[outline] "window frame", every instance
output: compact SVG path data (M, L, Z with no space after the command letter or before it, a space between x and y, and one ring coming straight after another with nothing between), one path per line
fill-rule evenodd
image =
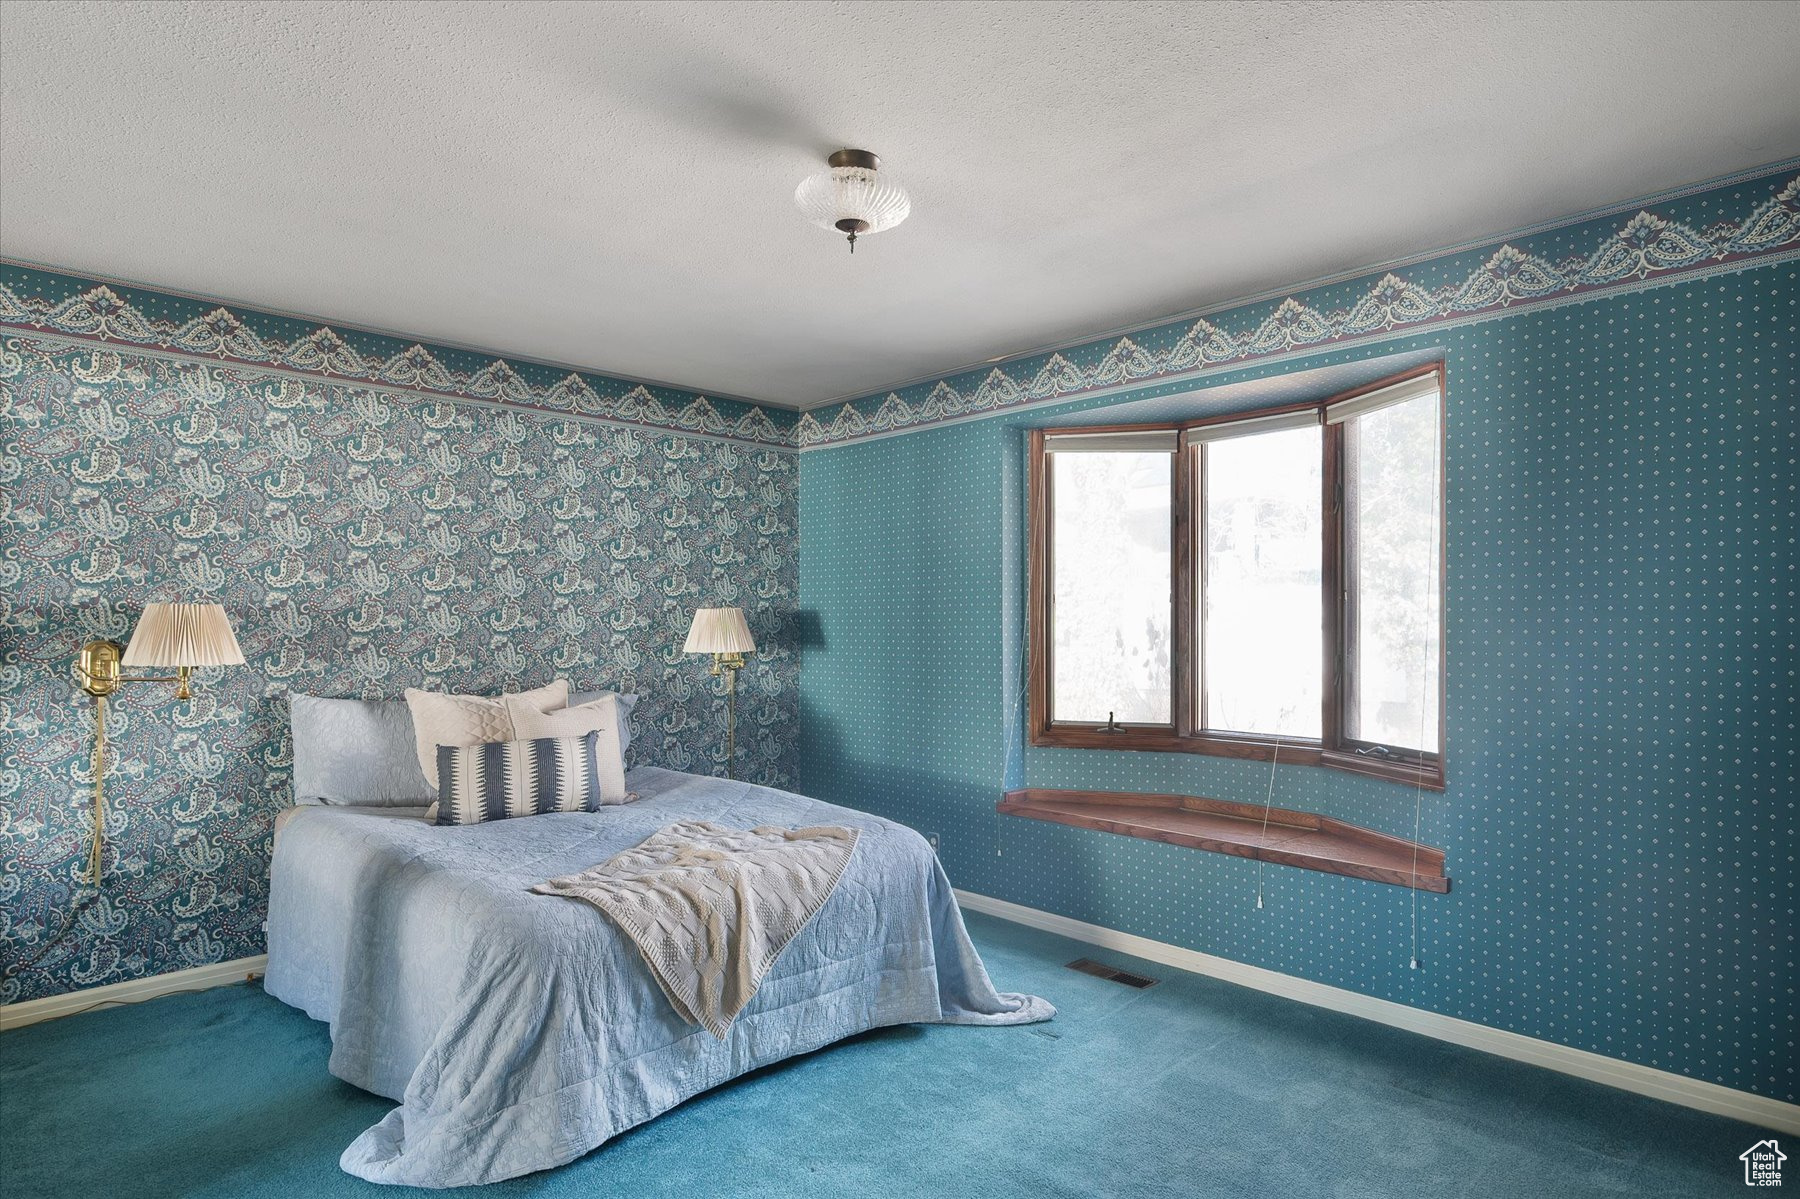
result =
M1028 441L1028 714L1031 746L1181 752L1331 768L1441 791L1445 785L1447 690L1447 368L1437 360L1319 400L1183 421L1032 429ZM1199 576L1203 523L1197 498L1204 494L1202 453L1182 438L1175 453L1171 484L1171 721L1167 724L1122 724L1112 731L1092 723L1051 720L1052 647L1049 635L1054 617L1052 519L1054 499L1047 436L1060 435L1188 430L1309 411L1319 413L1322 430L1322 707L1321 738L1306 739L1200 729L1202 678L1195 678L1203 589ZM1438 380L1437 515L1438 689L1436 754L1353 741L1344 736L1348 681L1344 665L1348 600L1344 547L1344 424L1325 421L1326 408L1435 373Z

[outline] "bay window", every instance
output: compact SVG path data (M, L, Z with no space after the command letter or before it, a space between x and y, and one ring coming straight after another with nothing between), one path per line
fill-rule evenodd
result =
M1031 442L1031 732L1034 745L1188 751L1323 765L1435 787L1443 786L1443 392L1441 363L1321 402L1179 424L1038 430Z

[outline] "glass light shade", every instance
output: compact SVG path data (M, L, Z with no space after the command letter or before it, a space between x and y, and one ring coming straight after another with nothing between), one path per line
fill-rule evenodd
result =
M725 608L701 608L696 611L684 648L684 653L752 653L756 648L741 608Z
M215 603L148 603L122 657L122 665L129 667L198 667L242 665L245 661L223 606Z
M862 235L884 231L901 223L910 214L910 198L905 189L884 170L859 166L835 166L817 173L802 181L795 191L795 202L806 218L823 228L848 232L839 223L846 221L865 223L867 227L857 231Z

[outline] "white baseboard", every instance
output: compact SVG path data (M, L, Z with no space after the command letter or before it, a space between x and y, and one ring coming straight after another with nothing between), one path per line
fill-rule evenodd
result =
M1412 1032L1774 1130L1800 1135L1800 1105L1793 1104L1448 1016L1130 934L959 889L955 895L966 908L1098 946L1324 1008L1339 1011Z
M955 894L966 908L1055 934L1323 1008L1343 1012L1397 1028L1789 1134L1800 1135L1800 1106L1637 1064L1444 1015L1161 942L959 889ZM107 1004L134 1003L171 993L233 984L266 971L267 955L259 955L0 1007L0 1032Z
M75 1013L100 1005L135 1003L175 992L204 989L241 982L266 970L268 958L263 954L6 1005L0 1005L0 1032Z

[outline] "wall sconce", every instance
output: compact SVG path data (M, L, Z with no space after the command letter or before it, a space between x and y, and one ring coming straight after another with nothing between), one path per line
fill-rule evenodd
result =
M725 677L727 698L727 778L735 778L735 697L737 672L745 666L746 654L754 652L756 648L741 608L701 608L696 611L684 648L685 654L710 653L714 659L710 674Z
M105 825L104 792L107 741L106 732L107 699L127 683L174 682L178 699L191 699L190 672L197 667L246 664L223 606L214 603L148 603L127 646L105 639L91 640L81 647L75 668L78 683L95 701L96 742L94 751L93 840L87 871L90 883L99 887L102 876L102 851ZM175 668L174 675L123 675L122 667Z

